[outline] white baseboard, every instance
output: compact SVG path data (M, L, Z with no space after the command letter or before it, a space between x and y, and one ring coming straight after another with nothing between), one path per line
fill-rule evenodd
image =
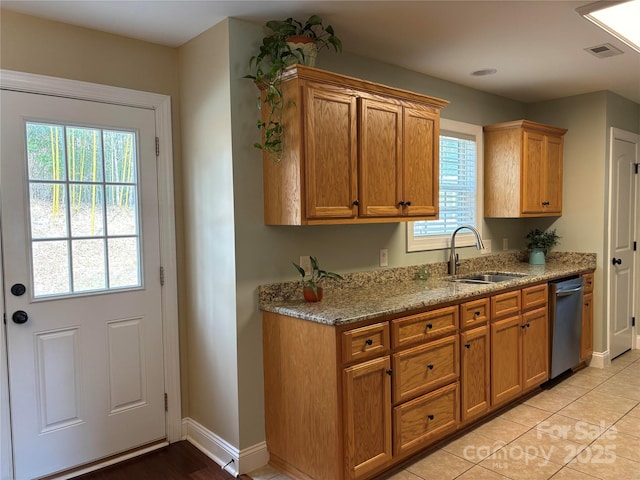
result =
M590 362L587 362L590 367L601 368L605 368L611 365L611 360L610 353L608 350L604 352L593 352Z
M245 449L239 450L235 447L191 418L187 417L182 419L182 437L188 441L232 475L237 476L248 473L261 467L267 464L269 460L269 456L265 441Z

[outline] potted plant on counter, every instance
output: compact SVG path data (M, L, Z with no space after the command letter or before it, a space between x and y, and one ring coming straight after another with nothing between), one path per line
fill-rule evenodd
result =
M294 262L292 262L302 277L303 291L304 298L308 302L316 302L322 300L323 296L322 282L326 279L343 280L342 276L336 273L321 270L316 257L311 256L310 261L312 270L309 278L306 278L306 272L302 267Z
M317 52L323 48L332 48L337 52L342 52L342 41L336 36L332 25L324 26L321 17L313 14L303 23L290 17L282 21L272 20L265 24L272 32L264 37L258 54L251 57L249 63L250 73L244 77L253 80L262 91L262 102L258 98L258 108L261 109L261 102L269 110L257 120L257 125L263 134L261 143L255 143L254 146L270 154L273 161L281 160L283 146L282 141L283 135L282 116L286 103L283 98L281 87L281 76L284 69L288 66L299 63L310 66L314 65Z
M558 236L555 229L547 232L537 229L533 229L526 235L527 243L527 247L530 251L529 263L535 265L541 265L545 264L545 256L551 248L558 244L561 237Z

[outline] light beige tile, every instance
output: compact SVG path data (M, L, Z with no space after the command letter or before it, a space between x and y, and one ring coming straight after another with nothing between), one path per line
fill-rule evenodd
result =
M552 436L535 429L526 433L510 444L510 446L518 447L529 454L540 457L559 465L564 465L570 462L587 445L582 445L563 438Z
M269 465L266 465L262 467L247 474L253 479L251 480L270 480L274 479L279 475L283 474L278 470Z
M631 351L630 351L623 354L621 355L612 360L612 365L615 364L629 364L634 362L639 359L633 354L630 355Z
M567 379L563 382L569 385L573 385L589 389L593 389L604 381L604 379L597 377L586 375L580 375L576 374Z
M473 463L478 463L496 451L505 446L508 442L493 439L483 435L475 429L460 437L449 442L442 447L443 450Z
M383 477L386 480L423 480L422 478L416 475L405 470L401 470L393 473L387 476Z
M565 381L549 389L553 393L575 400L580 397L584 395L590 391L590 389L568 384L567 385Z
M405 468L409 472L423 478L447 480L455 478L464 472L470 469L474 464L443 450L437 450L427 456L416 461Z
M506 419L525 426L532 427L553 414L551 412L525 404L520 404L500 414L500 418Z
M508 443L521 435L529 429L529 427L507 420L497 417L479 426L474 430L479 433L494 440L501 441Z
M566 467L564 467L553 476L550 480L593 480L598 478L576 470Z
M600 436L606 429L605 425L592 424L557 414L535 426L535 431L571 441L581 445L587 445Z
M618 431L635 437L640 438L640 417L627 415L614 424Z
M456 480L508 480L508 478L500 474L477 465L475 466L458 477Z
M593 451L594 454L603 455L608 452L610 452L617 456L620 456L636 462L640 462L640 439L617 430L614 425L600 436L598 439L589 446ZM638 474L640 479L640 470Z
M604 392L596 392L595 389L574 402L575 404L581 406L592 406L617 412L622 414L626 414L630 410L638 404L638 400L617 396Z
M627 416L638 417L640 417L640 404L637 406L628 413Z
M617 421L623 416L625 412L619 410L611 410L598 405L591 404L586 402L581 402L585 397L582 398L564 408L557 413L571 418L607 428Z
M592 449L588 447L584 450L573 460L567 466L571 468L596 477L605 480L638 479L640 472L640 463L632 461L620 456L616 456L614 452L600 452L599 449Z
M601 384L592 391L594 393L606 393L606 394L635 400L636 402L640 401L640 384L636 385L628 383L618 376L616 376Z
M480 465L485 468L506 476L511 479L518 480L546 480L559 470L562 466L540 457L528 454L525 450L517 446L513 446L509 445L484 460Z
M640 374L633 372L624 370L609 379L616 382L627 384L627 385L640 386Z
M527 405L553 413L557 412L571 403L572 403L573 399L555 393L549 390L545 390L528 399L524 403Z
M619 371L607 368L602 368L588 367L579 371L574 375L586 375L599 378L609 378L619 372Z

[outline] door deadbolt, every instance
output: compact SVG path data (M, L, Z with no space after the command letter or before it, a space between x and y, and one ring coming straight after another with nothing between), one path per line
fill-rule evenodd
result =
M11 293L15 296L21 296L26 292L26 288L23 284L19 283L15 283L17 284L12 285L11 290L10 288Z

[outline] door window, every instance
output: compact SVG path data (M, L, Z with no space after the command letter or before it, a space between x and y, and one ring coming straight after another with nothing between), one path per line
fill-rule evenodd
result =
M112 130L92 127L32 122L26 122L26 129L28 165L31 269L34 298L141 287L141 268L138 189L137 135L135 131Z

